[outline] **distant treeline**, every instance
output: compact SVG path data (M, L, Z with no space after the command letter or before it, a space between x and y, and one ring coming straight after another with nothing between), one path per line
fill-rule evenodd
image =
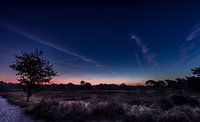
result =
M42 90L49 91L70 90L130 90L141 91L160 92L167 92L165 91L177 92L182 93L183 91L200 92L200 78L196 77L188 77L184 78L178 78L175 80L158 80L160 81L149 80L145 82L145 86L131 86L124 84L116 85L118 84L107 84L91 85L90 83L78 85L72 84L74 83L62 84L52 84L36 85L34 88L34 90L38 91ZM18 83L6 83L2 81L0 81L0 90L23 90L23 85L22 85Z
M72 83L64 84L38 84L34 86L34 90L38 91L42 90L43 91L51 91L68 90L145 90L146 88L146 86L130 86L123 83L119 85L115 84L106 84L92 85L89 83L87 82L84 84L77 85ZM1 81L0 82L0 90L23 90L23 88L24 86L19 83L8 83ZM81 82L83 82L82 80Z
M18 90L22 89L21 85L18 83L8 83L1 81L0 82L0 91L5 90Z
M181 93L185 91L190 92L200 92L200 67L198 68L191 69L193 76L189 77L181 78L177 78L174 80L168 80L170 79L156 81L154 80L149 80L145 82L145 85L150 88L154 89L154 90L159 92L163 92L167 90L168 91L173 91L173 92L175 91Z
M157 81L153 80L149 80L145 81L145 85L143 86L134 86L126 85L125 83L119 84L121 85L113 84L107 84L91 85L91 83L83 81L80 82L80 85L76 85L72 83L64 84L35 84L34 89L39 91L42 90L54 91L59 90L129 90L154 92L160 93L173 92L183 93L184 92L200 92L200 68L195 68L191 70L194 76L182 78L177 78L174 80L167 79L165 80L159 80ZM21 90L24 88L25 90L25 86L21 84L17 83L16 84L12 83L6 83L2 81L0 81L0 90Z
M157 92L162 92L167 90L170 91L182 93L185 91L192 92L200 92L200 77L199 77L191 76L193 77L177 78L174 80L168 80L170 79L164 80L155 81L153 80L149 80L145 82L146 86L153 89L159 91Z
M107 84L91 85L77 85L70 83L68 84L62 84L57 85L55 84L39 86L44 89L42 90L145 90L145 86L130 86L123 84L118 85L116 84Z
M174 80L158 80L160 81L149 80L145 82L145 86L130 86L123 83L119 85L115 84L107 84L91 85L90 83L86 83L78 85L72 84L74 83L62 84L50 84L36 85L34 86L34 90L38 91L42 90L46 91L50 91L69 90L129 90L142 91L155 92L162 93L167 91L172 92L176 92L181 93L185 91L198 92L200 92L200 78L198 77L196 77L192 76L194 77L178 78ZM6 83L2 81L0 81L0 90L23 90L23 88L24 86L18 83Z

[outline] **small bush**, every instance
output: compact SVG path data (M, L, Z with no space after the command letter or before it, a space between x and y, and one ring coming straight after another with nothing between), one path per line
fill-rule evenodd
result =
M163 110L167 110L171 109L176 106L179 106L186 105L194 107L198 107L200 106L200 102L199 102L198 98L186 96L178 95L173 95L171 96L159 99L152 105L158 107L159 107Z
M32 108L27 111L29 114L33 114L34 115L38 118L42 118L48 121L62 121L66 120L71 121L83 121L86 117L88 114L88 110L83 102L70 102L60 103L56 101L52 100L41 100L41 102L40 102Z
M91 119L104 120L104 119L111 120L115 120L120 119L124 116L125 112L123 105L120 104L115 102L107 102L105 103L98 103L97 105L93 106L92 110L90 115Z
M156 105L158 106L163 110L168 110L174 107L174 106L173 102L169 99L165 98L163 98L157 101L159 102L155 104L159 104L160 105Z
M43 99L38 103L34 105L28 112L36 117L44 119L48 121L64 121L73 122L96 121L113 121L136 122L185 122L200 121L200 113L199 102L197 98L181 96L179 95L173 95L173 96L162 98L158 100L154 104L149 106L147 105L133 105L129 103L123 103L114 101L100 102L95 101L89 102L81 100L82 101L56 101L52 99L48 100Z
M90 108L89 105L83 102L79 101L75 102L71 102L63 103L58 106L57 111L58 112L60 116L57 116L56 120L60 120L61 118L61 120L76 121L80 121L82 122L88 118L88 113L90 112L88 108Z
M138 105L140 106L136 105L135 105L131 106L131 107L130 111L128 111L124 119L124 121L129 122L154 122L158 120L161 113L159 113L159 110L149 108L149 107Z
M165 122L190 122L199 121L200 117L200 108L193 108L190 106L184 106L186 105L182 106L175 107L172 109L168 111L166 111L161 120Z
M41 100L40 102L30 109L27 110L28 113L31 114L35 115L37 118L42 118L46 120L53 120L57 114L56 109L58 105L58 102L57 102L53 100L43 100L45 99Z
M200 105L200 104L197 98L185 96L179 95L172 95L174 96L170 96L170 100L174 103L175 106L180 105L189 105L195 107Z
M71 121L81 121L81 122L89 120L113 120L122 119L122 118L125 113L125 112L122 105L119 104L114 102L104 103L98 103L92 106L91 103L84 102L78 101L74 101L72 102L68 101L59 103L53 100L42 100L32 108L27 111L30 114L34 115L38 118L42 118L48 121L66 121L64 120Z

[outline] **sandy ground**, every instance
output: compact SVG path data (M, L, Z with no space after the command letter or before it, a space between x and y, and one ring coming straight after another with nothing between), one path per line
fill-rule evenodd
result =
M20 107L9 104L4 98L0 97L0 122L37 122L33 120L29 117L23 113L23 109L20 108Z

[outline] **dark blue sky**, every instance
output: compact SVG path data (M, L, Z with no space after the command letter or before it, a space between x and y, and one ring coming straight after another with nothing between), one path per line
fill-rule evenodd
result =
M200 39L199 35L200 29L200 2L189 0L167 0L169 1L153 0L148 2L139 0L124 1L112 1L103 0L99 1L85 1L63 2L30 2L9 1L0 3L0 56L1 60L0 67L0 80L12 81L16 81L15 73L9 69L9 65L14 61L14 54L19 54L21 50L28 51L32 51L37 48L42 49L45 53L45 57L49 59L54 64L59 76L53 81L68 82L78 82L82 80L90 81L94 83L100 82L107 83L118 83L123 82L130 83L141 82L148 79L163 79L168 78L183 77L187 75L191 75L190 69L200 65L200 47L199 49Z

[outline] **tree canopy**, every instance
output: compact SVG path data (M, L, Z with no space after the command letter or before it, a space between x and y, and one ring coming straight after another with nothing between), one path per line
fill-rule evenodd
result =
M46 83L50 82L51 79L58 74L54 71L53 66L53 64L50 64L50 62L46 60L43 56L43 52L40 50L36 49L35 51L30 53L24 52L23 51L21 55L16 55L15 58L15 62L9 67L11 68L15 71L17 71L16 75L20 77L18 80L22 83L21 84L26 86L28 96L27 98L27 102L28 100L29 95L30 96L32 88L34 85L42 83Z

